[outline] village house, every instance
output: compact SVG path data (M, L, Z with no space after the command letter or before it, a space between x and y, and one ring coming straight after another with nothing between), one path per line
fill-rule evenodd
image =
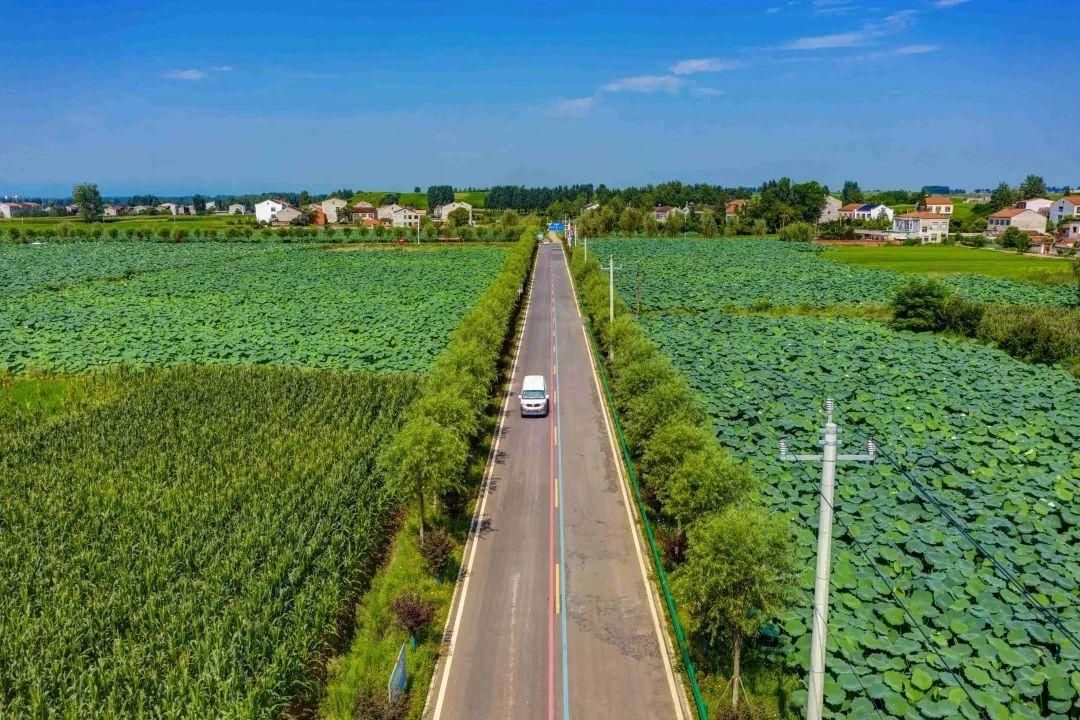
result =
M1009 227L1016 227L1021 230L1045 233L1047 225L1047 217L1033 210L1018 208L1007 208L991 214L988 219L987 234L994 236L1000 235Z
M1059 226L1059 238L1073 244L1080 242L1080 219L1067 221Z
M228 206L228 214L233 215L233 214L242 215L246 214L246 209L244 205L237 203L233 203Z
M152 212L156 209L152 206L146 205L136 205L131 208L130 211L133 214L144 214Z
M330 223L337 223L343 220L347 220L347 218L339 217L339 212L343 216L346 214L341 212L344 208L348 207L348 202L340 198L328 198L322 201L320 205L320 210L324 213L326 221Z
M285 226L290 224L302 215L300 210L290 205L286 205L285 207L275 213L272 223L278 226Z
M116 217L120 215L124 212L125 208L119 205L106 205L103 209L103 216L108 217Z
M981 204L988 203L992 197L988 194L982 193L968 194L964 199L964 204Z
M928 211L914 211L898 215L893 220L893 233L901 235L903 239L919 239L922 244L935 244L943 242L948 237L949 227L949 217L944 215Z
M386 224L392 224L395 213L404 207L395 203L393 204L379 206L377 209L377 220Z
M599 210L601 206L598 202L593 202L588 204L582 209L582 213L586 212L595 211Z
M824 203L818 221L820 223L836 221L840 219L839 212L842 206L841 201L830 195L826 195Z
M849 203L841 206L838 211L839 218L845 220L853 220L855 211L862 207L863 203Z
M459 200L454 202L438 206L432 211L432 219L436 221L446 221L451 213L455 210L462 208L468 211L468 223L470 226L474 224L473 217L473 208L471 204Z
M268 199L255 204L255 216L257 221L261 223L273 223L279 220L279 214L286 210L293 211L285 214L289 217L285 222L289 222L299 216L299 212L285 201L280 199Z
M1044 198L1033 198L1031 199L1021 200L1013 205L1014 208L1027 209L1033 210L1040 213L1047 214L1052 204L1051 200Z
M308 214L310 220L310 224L318 226L325 226L328 221L328 216L321 203L314 203L307 206L306 211Z
M655 220L659 223L663 223L667 221L670 214L675 208L665 205L659 205L652 208L652 212Z
M351 216L363 222L369 220L376 222L379 220L378 211L372 204L365 201L360 201L352 205Z
M730 222L735 219L736 216L744 210L748 200L742 199L736 199L727 203L725 207L725 222Z
M213 211L217 210L217 201L213 200L205 202L204 209L207 211Z
M923 208L925 211L939 215L952 216L953 212L953 204L951 198L944 196L929 196L925 199Z
M1049 219L1058 224L1063 219L1080 217L1080 195L1070 195L1053 202L1049 210Z
M853 211L852 215L854 220L862 220L867 221L885 218L892 221L894 216L894 212L891 208L879 203L867 203L861 205Z
M187 205L168 202L169 203L163 203L157 206L158 210L174 215L195 215L196 213L194 206L189 204Z
M420 219L425 213L417 209L405 206L397 206L397 209L392 212L391 219L391 223L393 227L419 227Z
M23 206L21 203L15 202L0 202L0 217L9 219L18 216L22 214Z

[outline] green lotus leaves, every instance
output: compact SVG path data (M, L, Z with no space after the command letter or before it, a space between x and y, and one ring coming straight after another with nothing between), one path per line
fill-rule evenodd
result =
M894 331L876 321L803 315L748 314L740 309L767 295L778 306L880 303L892 292L895 275L834 264L784 244L767 241L699 241L607 240L596 244L625 265L642 267L642 325L700 393L715 423L718 440L762 478L761 501L792 516L803 586L794 603L803 618L812 590L820 466L778 461L777 438L786 437L793 452L816 453L824 397L835 398L843 452L857 452L868 435L897 463L845 464L838 468L833 549L830 655L841 635L859 651L828 665L847 697L836 716L857 716L856 700L870 697L882 714L896 715L883 703L889 692L908 703L911 716L983 718L946 667L952 668L967 691L983 690L979 703L990 716L1080 716L1080 699L1071 673L1080 669L1080 654L921 495L906 473L928 490L1019 583L1076 633L1080 633L1080 491L1080 381L1059 368L1027 364L979 342ZM952 284L974 300L1057 303L1064 289L970 277ZM784 623L779 645L789 669L803 666L808 629L802 621ZM616 276L624 299L636 298L635 273ZM1044 691L1052 702L1068 704L1066 712L1039 705ZM901 674L899 691L883 680L887 671ZM910 610L918 628L895 603L892 590ZM1049 667L1061 666L1051 695ZM866 687L853 689L846 675L857 676Z
M29 366L67 372L116 362L145 367L185 363L250 365L267 364L339 369L422 372L437 355L460 320L501 268L505 251L499 248L371 249L331 253L314 246L228 243L169 244L80 242L37 246L0 244L0 319L0 369L20 371Z

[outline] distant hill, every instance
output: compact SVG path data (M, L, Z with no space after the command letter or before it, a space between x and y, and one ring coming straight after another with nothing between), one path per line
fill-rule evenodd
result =
M398 204L404 205L421 209L428 209L428 205L426 192L422 193L408 192L399 193ZM481 191L459 192L455 193L455 200L467 202L477 208L484 208L488 191L482 189ZM395 191L362 191L353 196L352 201L357 202L363 200L378 206L384 197Z

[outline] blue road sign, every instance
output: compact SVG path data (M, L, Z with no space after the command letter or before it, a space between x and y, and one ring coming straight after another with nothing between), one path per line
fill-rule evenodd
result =
M550 231L559 232L563 232L565 228L564 224L560 222L553 222L548 224L548 230Z
M407 684L406 659L406 647L407 643L403 643L398 655L394 668L390 676L388 684L389 700L391 704L395 703L400 695L405 692Z

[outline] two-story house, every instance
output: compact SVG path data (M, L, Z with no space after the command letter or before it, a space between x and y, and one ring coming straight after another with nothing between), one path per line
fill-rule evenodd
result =
M951 198L944 196L928 196L924 202L924 210L931 213L951 217L953 213L953 204Z
M1049 219L1058 224L1062 219L1080 218L1080 195L1070 195L1053 202L1049 210Z
M944 215L924 210L905 213L899 215L894 218L892 232L896 234L900 234L907 239L919 239L922 244L935 244L943 242L948 237L949 225L949 217Z
M1024 208L1006 208L990 215L988 219L987 234L994 236L1000 235L1009 227L1016 227L1023 231L1034 231L1045 234L1047 223L1047 217L1036 211Z

